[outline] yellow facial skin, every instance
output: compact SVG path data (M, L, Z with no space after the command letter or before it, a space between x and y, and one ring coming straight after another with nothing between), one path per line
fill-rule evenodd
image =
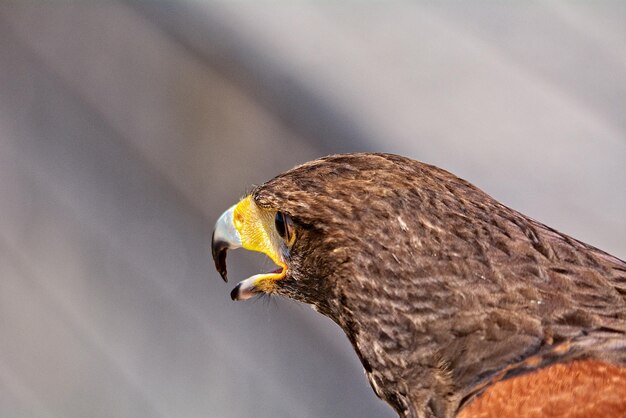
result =
M241 246L249 250L260 252L265 254L277 265L283 269L278 273L271 273L255 275L251 284L257 291L269 292L273 289L275 281L285 278L287 270L287 266L284 261L280 249L283 242L282 238L278 234L274 225L276 212L258 207L251 196L247 196L236 205L233 214L233 222L236 229L239 233L241 241Z

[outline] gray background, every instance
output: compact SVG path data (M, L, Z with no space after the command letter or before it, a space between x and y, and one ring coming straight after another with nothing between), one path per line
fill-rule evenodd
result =
M0 417L194 417L392 417L393 411L375 397L345 336L334 324L303 306L285 301L231 303L228 293L235 283L222 284L210 261L210 233L216 217L249 189L293 165L330 153L367 150L399 153L439 165L473 182L509 206L624 259L626 251L626 2L312 2L160 3L3 2L0 6ZM229 263L233 282L260 271L264 262L247 254L232 253Z

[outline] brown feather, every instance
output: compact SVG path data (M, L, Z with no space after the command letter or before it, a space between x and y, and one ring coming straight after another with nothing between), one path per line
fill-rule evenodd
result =
M626 364L626 262L552 229L505 206L472 185L443 170L399 156L383 154L352 154L332 156L302 165L253 190L256 204L288 213L294 221L296 240L290 252L288 276L279 282L275 292L313 305L343 328L361 360L376 394L394 407L400 415L410 417L453 416L462 408L488 408L488 398L502 397L502 391L513 390L528 398L519 400L520 406L531 403L529 396L538 396L542 391L520 391L519 386L544 379L547 385L571 373L570 386L596 388L603 385L602 370L617 370ZM611 375L623 386L624 373L620 370ZM601 364L601 368L587 377L575 377Z

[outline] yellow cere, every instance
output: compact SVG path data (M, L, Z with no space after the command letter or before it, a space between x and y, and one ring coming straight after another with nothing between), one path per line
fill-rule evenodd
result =
M264 275L259 279L282 279L285 275L287 267L279 254L278 236L275 230L274 223L276 212L261 208L256 205L251 196L247 196L237 204L234 210L233 219L234 225L240 235L242 247L246 249L263 253L272 259L272 261L284 270L280 273L271 273Z

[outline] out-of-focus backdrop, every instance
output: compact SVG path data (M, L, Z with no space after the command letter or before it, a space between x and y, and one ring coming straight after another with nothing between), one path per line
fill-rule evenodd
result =
M626 1L573 2L203 2L2 2L0 8L0 417L393 417L393 411L375 397L345 336L334 324L303 306L285 301L232 303L228 294L234 283L223 284L210 261L210 232L217 216L253 186L299 163L331 153L354 151L390 151L439 165L473 182L504 203L573 236L622 257L626 257ZM258 271L260 261L232 252L229 265L234 282Z

